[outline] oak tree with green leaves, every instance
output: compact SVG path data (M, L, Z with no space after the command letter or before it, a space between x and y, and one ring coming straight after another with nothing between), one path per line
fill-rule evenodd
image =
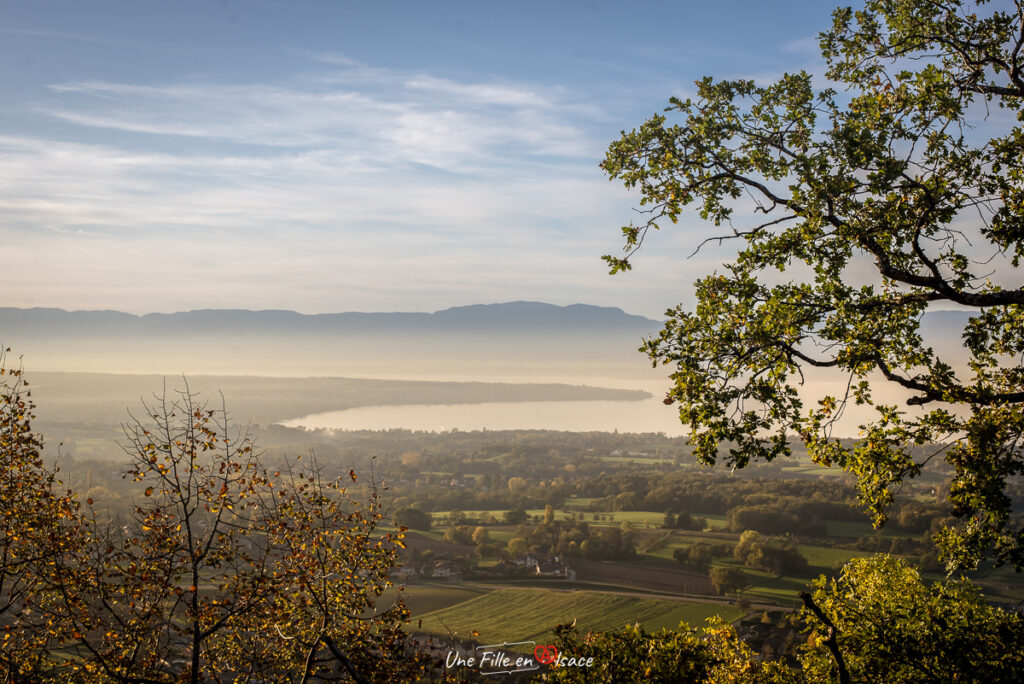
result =
M886 556L855 558L845 565L838 578L829 580L823 577L816 581L813 594L805 597L804 615L812 631L800 654L802 681L819 682L842 680L833 647L840 654L847 681L901 684L961 681L1011 684L1024 677L1024 621L1019 614L987 604L977 587L962 579L925 583L918 570L902 560ZM810 608L826 617L826 625ZM834 647L827 643L834 633Z
M710 568L709 577L712 585L719 594L737 593L750 586L750 581L746 574L738 568L723 566Z
M611 145L602 166L610 177L639 190L645 220L623 227L625 256L605 256L613 272L631 268L633 256L653 230L692 211L720 229L710 242L738 244L736 259L696 283L694 308L675 307L661 333L644 343L651 360L674 368L667 401L676 400L698 456L707 464L722 460L734 467L790 453L789 436L798 434L817 463L838 466L856 475L861 498L881 525L897 491L932 459L945 459L953 469L948 497L959 522L941 533L941 548L950 567L970 567L986 556L1024 568L1024 533L1008 487L1024 468L1024 295L1019 270L1024 243L1024 2L953 0L867 0L860 9L840 8L819 43L832 87L819 89L809 73L787 74L766 86L747 80L698 80L693 99L672 99L669 107ZM962 334L966 360L941 356L921 333L922 315L938 308L969 312ZM873 411L854 445L833 434L834 423L851 402ZM808 400L797 392L808 368L832 370L838 391ZM904 404L885 403L877 397L883 384L910 394Z

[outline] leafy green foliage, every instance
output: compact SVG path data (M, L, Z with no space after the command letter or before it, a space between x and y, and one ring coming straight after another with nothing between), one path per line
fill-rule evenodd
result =
M432 519L429 514L415 507L407 507L395 511L394 516L395 521L398 525L406 527L410 529L425 531L430 530L432 523Z
M680 565L690 568L698 572L707 572L711 566L712 554L710 545L705 543L699 542L685 547L674 549L673 556Z
M928 460L942 456L955 468L948 498L961 523L942 534L943 552L951 567L970 567L986 554L1024 568L1024 533L1013 517L1005 482L1024 472L1024 365L1024 294L1017 271L1024 252L1024 63L1024 14L966 0L869 0L861 10L839 9L820 43L828 78L846 91L816 90L808 73L786 74L773 84L702 79L694 99L671 99L669 108L612 144L602 165L610 177L640 191L645 223L623 227L626 256L605 256L613 272L631 268L630 257L665 219L674 223L689 209L725 231L710 240L740 244L736 260L696 283L694 310L672 309L663 331L643 346L654 362L674 366L670 399L678 402L698 457L708 464L722 459L736 467L790 453L787 434L799 434L818 463L840 466L857 476L861 498L881 525L903 481L918 476ZM921 315L936 304L972 312L963 335L969 358L964 369L939 356L920 334ZM821 397L809 410L797 391L807 367L833 369L842 392ZM875 415L852 446L833 437L832 427L848 402L871 407ZM887 383L911 395L905 407L875 402L877 383ZM732 223L740 215L757 217L745 228ZM874 279L862 282L859 273L873 270Z
M674 528L685 530L699 531L704 530L707 526L707 520L700 517L694 517L687 511L683 511L679 513L674 522Z
M471 544L472 540L473 528L467 525L457 525L446 529L444 538L447 542L455 544Z
M851 560L837 580L818 579L812 599L836 626L838 646L853 682L908 683L964 681L979 682L1019 682L1024 674L1024 623L1019 615L986 604L977 589L964 580L943 581L927 586L921 579L918 571L901 560L881 556ZM800 659L806 680L814 682L836 681L837 673L834 660L823 644L827 629L810 614L805 616L813 628Z
M582 634L574 625L562 625L555 629L556 645L559 653L584 659L593 658L593 665L584 668L560 667L545 676L543 681L618 684L650 682L680 682L729 684L788 681L785 668L775 663L761 664L732 628L715 619L705 628L694 628L683 623L678 630L649 632L639 625L633 625L614 632Z
M810 519L785 510L780 505L760 504L761 505L738 506L729 510L727 518L727 525L730 530L738 532L749 529L753 529L766 534L791 534L807 536L826 536L826 528L820 520Z
M791 541L781 545L775 544L763 539L757 531L747 530L742 533L733 553L736 560L743 562L746 567L771 573L777 577L785 575L804 575L808 569L808 563Z
M545 521L529 530L523 529L524 537L530 551L538 554L582 557L594 560L630 560L636 557L636 534L629 529L591 525L579 518L555 520L553 510L549 508L545 514Z
M750 581L746 574L740 569L733 567L715 567L710 570L709 576L712 585L719 594L725 594L735 592L737 593L750 585Z
M528 515L525 510L521 508L517 508L503 512L503 518L506 524L512 524L516 525L525 523L528 518Z

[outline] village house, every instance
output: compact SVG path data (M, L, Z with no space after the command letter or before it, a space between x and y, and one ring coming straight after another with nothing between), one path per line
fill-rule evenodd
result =
M461 581L462 577L461 572L458 567L454 562L447 560L440 560L435 562L430 571L430 576L435 578L446 579L450 581Z

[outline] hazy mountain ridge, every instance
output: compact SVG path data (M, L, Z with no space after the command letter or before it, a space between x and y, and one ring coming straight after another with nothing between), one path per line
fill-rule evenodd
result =
M217 332L259 331L271 334L290 333L319 333L374 334L404 330L420 332L451 331L470 332L475 331L552 329L560 331L593 330L626 330L652 333L661 325L658 321L627 313L617 308L579 304L560 306L536 302L514 302L453 307L432 313L402 312L349 312L325 314L306 314L285 310L204 309L172 313L152 313L139 316L112 310L90 311L68 311L56 308L0 308L0 331L15 330L26 333L122 334L163 333L171 329L178 334Z
M306 314L281 310L206 310L138 315L115 311L69 311L53 308L0 308L0 342L24 358L25 367L32 370L183 374L434 378L439 379L507 379L517 382L551 378L579 377L594 385L594 377L665 378L664 370L653 371L648 360L636 351L645 337L657 334L663 323L614 308L580 304L565 306L521 301L453 307L432 313L364 313ZM920 332L939 355L955 364L963 357L962 332L968 313L941 310L924 315Z
M308 314L279 310L199 310L177 313L136 315L114 311L68 311L52 308L0 308L0 342L25 357L26 367L36 370L136 373L376 377L428 377L442 379L510 378L519 381L551 377L637 376L649 365L636 351L644 337L656 333L662 323L613 308L581 304L562 306L532 302L509 303L455 307L432 313L364 313Z

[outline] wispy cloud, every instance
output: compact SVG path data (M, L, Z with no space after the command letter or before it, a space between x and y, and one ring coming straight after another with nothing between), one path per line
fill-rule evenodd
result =
M179 136L248 145L358 150L390 164L413 163L439 167L451 171L478 171L481 163L541 155L580 156L594 150L579 122L579 108L559 93L508 83L465 83L419 74L374 71L372 80L356 75L311 87L202 83L146 85L93 81L63 83L49 86L57 101L40 106L39 113L76 125L160 136Z
M72 102L60 101L40 108L41 113L78 125L157 135L194 137L217 141L267 146L315 146L341 143L346 140L365 139L371 132L372 122L399 115L403 108L355 91L333 91L316 92L261 85L198 84L155 86L99 82L81 82L50 86L55 93L76 96Z
M330 65L352 67L367 67L365 63L354 59L346 55L335 52L314 52L298 49L288 49L287 52L294 55Z
M415 90L421 90L431 94L443 96L449 99L461 100L469 102L517 107L529 107L550 108L555 104L549 97L529 88L508 84L478 83L459 83L446 79L427 76L416 76L405 81L406 87Z
M807 56L816 58L820 53L819 38L818 34L813 34L801 38L793 39L783 42L779 47L780 51L787 54L793 54Z
M101 39L94 36L63 31L29 29L14 27L8 27L0 26L0 33L12 35L17 35L60 40L65 40L102 45L124 45L129 44L123 42L106 39Z

